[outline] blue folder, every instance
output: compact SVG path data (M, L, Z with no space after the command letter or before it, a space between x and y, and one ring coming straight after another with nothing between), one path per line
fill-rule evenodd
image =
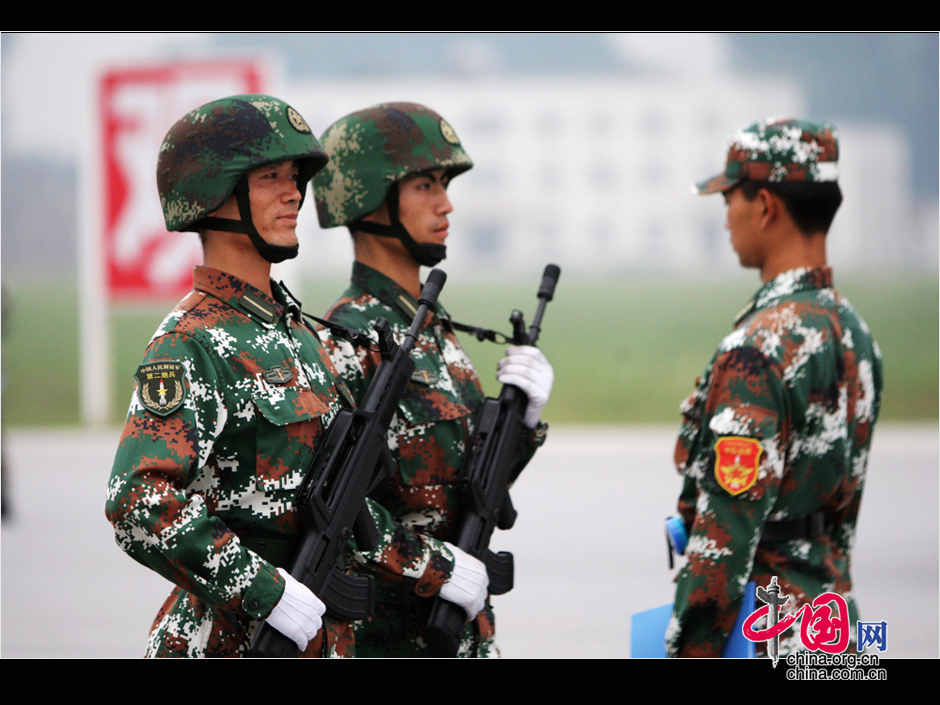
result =
M673 604L663 606L634 614L631 621L631 658L666 658L665 633L672 614ZM746 585L742 606L722 655L723 658L755 658L755 643L745 638L742 632L743 621L755 610L755 596L756 582L751 582Z

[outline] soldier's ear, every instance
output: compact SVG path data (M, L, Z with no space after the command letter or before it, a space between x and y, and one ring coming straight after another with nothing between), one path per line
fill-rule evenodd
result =
M784 207L780 198L766 189L760 189L756 197L759 202L761 209L761 224L766 227L776 222L780 218L781 211Z

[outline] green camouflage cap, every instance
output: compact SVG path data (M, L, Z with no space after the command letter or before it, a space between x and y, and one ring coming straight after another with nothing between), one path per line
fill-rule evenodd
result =
M762 182L798 182L817 183L837 181L838 144L836 127L827 122L786 118L769 118L739 130L732 136L725 169L723 173L693 186L693 192L702 195L725 191L745 179Z
M267 95L253 94L233 96L210 102L188 113L169 130L161 146L157 166L157 183L167 231L190 231L197 222L222 206L232 194L240 179L250 171L269 164L298 159L298 189L303 197L308 181L329 160L307 124L297 111L279 99Z
M451 126L435 111L414 103L396 102L377 105L351 114L338 120L325 131L320 140L329 158L328 166L316 175L313 182L320 224L325 228L348 225L373 212L386 200L390 187L408 176L443 167L451 178L470 169L473 165Z

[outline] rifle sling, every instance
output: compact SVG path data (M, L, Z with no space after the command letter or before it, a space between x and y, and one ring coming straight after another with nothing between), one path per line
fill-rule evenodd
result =
M480 341L488 340L497 344L507 344L511 342L511 338L497 331L471 326L454 321L450 321L452 328L457 331L469 333L476 337Z
M334 338L344 340L350 343L355 347L362 347L374 351L376 343L368 336L355 330L311 315L303 311L303 316L320 324L329 329Z

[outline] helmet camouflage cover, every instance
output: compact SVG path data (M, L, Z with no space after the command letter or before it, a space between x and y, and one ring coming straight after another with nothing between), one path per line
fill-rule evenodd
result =
M188 113L170 129L161 145L157 169L157 183L167 231L195 230L197 222L221 207L232 194L241 178L252 170L269 164L292 160L298 160L298 189L303 197L308 180L323 167L328 158L307 124L298 112L279 99L261 93L233 96L210 102Z
M444 168L451 179L474 166L451 126L435 111L414 103L397 102L377 105L351 114L337 121L325 131L320 140L329 158L329 163L313 180L320 225L325 228L348 225L373 212L386 200L390 187L408 176L434 169Z

